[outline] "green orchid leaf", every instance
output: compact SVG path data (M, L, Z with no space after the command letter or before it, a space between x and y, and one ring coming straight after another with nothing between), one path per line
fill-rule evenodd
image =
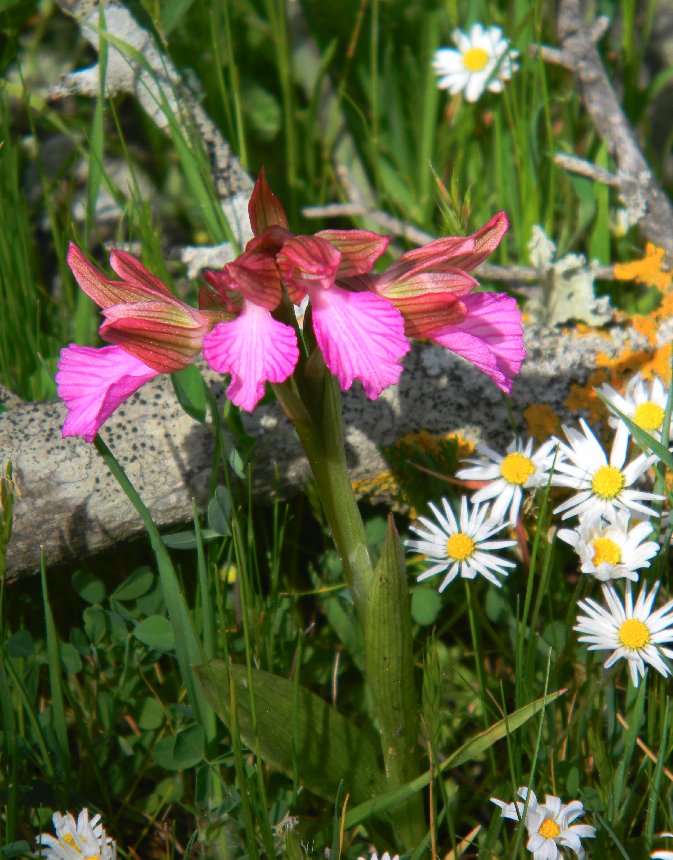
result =
M293 776L296 772L303 785L314 794L334 802L339 792L348 792L357 804L371 798L383 787L383 776L378 763L377 747L363 731L315 694L290 680L259 670L248 671L246 667L214 660L195 669L206 699L228 728L232 728L230 678L235 692L236 722L241 739L253 750L258 750L263 760L284 773Z

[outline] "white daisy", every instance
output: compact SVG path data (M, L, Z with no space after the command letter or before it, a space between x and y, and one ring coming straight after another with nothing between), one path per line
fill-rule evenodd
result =
M106 833L100 821L100 814L89 820L89 809L84 809L78 814L77 822L69 811L65 815L55 812L52 819L57 837L47 833L42 833L36 837L36 842L46 850L40 850L39 856L47 860L116 860L117 855L116 844Z
M563 486L578 490L578 493L554 509L554 514L563 513L562 520L588 511L604 514L613 509L638 511L646 516L658 516L657 512L642 504L640 500L662 500L663 496L630 488L650 467L657 457L642 454L625 467L628 440L616 433L609 461L602 447L584 420L580 419L583 434L574 428L564 426L563 429L569 444L561 443L552 481L555 486Z
M622 658L627 659L634 685L638 686L640 677L645 677L646 662L667 678L670 673L669 667L662 657L673 658L673 650L665 647L662 643L673 641L673 600L653 612L652 607L660 583L656 583L651 593L647 596L647 585L643 586L634 607L630 581L626 586L626 597L623 605L612 585L602 586L603 595L608 605L608 610L590 598L578 603L579 608L585 611L588 615L578 615L578 623L573 629L583 634L578 641L589 643L589 650L609 650L613 652L604 665L609 668Z
M639 522L630 531L628 527L630 518L629 512L610 510L604 516L597 512L586 514L580 518L577 528L573 530L560 529L557 537L573 546L580 557L581 571L603 581L608 581L623 578L638 581L637 570L650 566L649 560L658 554L659 544L653 541L644 540L654 529L649 521Z
M416 578L420 582L448 570L439 587L441 593L457 575L473 580L479 574L495 585L501 586L498 576L507 577L508 569L516 566L514 562L492 555L492 551L512 546L517 542L512 540L490 541L490 537L503 529L508 524L491 518L486 505L475 504L470 512L467 499L464 495L461 499L460 519L457 520L446 498L442 499L443 513L433 504L429 505L438 523L422 516L417 519L426 529L413 525L409 528L419 536L422 540L406 540L406 546L427 556L433 566Z
M665 850L653 852L650 856L651 860L673 860L673 851ZM661 838L673 838L673 833L662 833L658 835Z
M455 476L462 479L485 481L490 482L472 495L472 501L478 503L495 498L491 514L492 518L496 520L504 519L509 511L509 523L515 526L523 498L523 490L547 485L549 478L549 472L554 462L555 454L559 441L553 438L543 444L536 453L533 453L533 440L529 439L526 443L520 440L514 440L507 449L507 454L503 456L485 445L477 444L477 451L483 456L479 458L468 458L465 462L473 465L458 471Z
M514 60L518 53L510 47L500 28L495 26L485 28L477 22L471 28L468 34L456 29L451 36L458 49L440 48L435 52L433 60L434 71L439 77L438 88L448 90L452 95L464 91L467 102L476 102L487 88L490 92L500 92L503 88L503 82L510 80L518 66Z
M559 848L566 848L573 852L581 860L586 856L580 839L595 837L596 830L592 825L571 824L584 813L583 803L575 800L563 805L559 797L546 795L544 804L539 804L535 794L526 787L520 787L517 793L525 802L508 803L492 797L491 801L501 808L501 817L519 821L523 818L526 797L529 797L524 823L529 835L527 847L533 856L533 860L557 860L565 856Z
M395 860L399 860L400 855L398 854L391 856L389 852L385 852L381 857L380 860ZM370 853L369 859L362 856L358 857L358 860L379 860L378 854L375 850Z
M600 390L607 399L609 406L615 407L660 442L661 438L668 396L668 392L661 380L655 376L647 383L641 373L636 373L628 383L623 396L607 384L603 384ZM630 430L619 416L612 414L609 418L609 424L616 429L617 434L629 438ZM670 438L673 427L671 420L667 436Z

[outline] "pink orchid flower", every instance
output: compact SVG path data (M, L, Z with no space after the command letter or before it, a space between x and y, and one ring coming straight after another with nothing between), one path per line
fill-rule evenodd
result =
M470 274L498 246L508 227L508 221L504 212L499 212L478 231L467 237L445 237L405 253L382 274L372 278L372 287L378 294L387 297L404 315L406 336L432 340L460 355L491 377L498 387L508 394L526 356L520 310L515 299L504 293L471 293L477 282Z
M144 384L159 373L117 346L96 348L71 344L61 350L56 377L58 395L66 406L67 414L62 430L62 436L81 436L86 442L91 443L101 426L119 406Z
M219 272L209 272L206 277L224 302L242 301L242 309L235 319L218 324L204 339L204 355L210 367L233 378L226 395L244 410L252 411L263 394L266 381L282 382L293 372L299 357L296 331L273 317L272 313L283 301L283 286L292 302L298 305L308 294L314 333L327 367L338 379L343 390L350 388L356 378L360 380L368 397L374 400L388 384L397 382L402 370L400 359L410 350L401 314L386 300L369 291L358 292L342 287L340 282L369 272L388 245L389 239L364 230L322 231L311 237L291 235L282 205L270 190L262 170L249 204L250 222L255 235L239 258ZM210 300L202 296L203 306Z
M248 249L234 262L226 265L222 271L206 273L206 280L215 290L215 297L207 290L201 290L200 301L201 305L219 300L238 312L232 320L218 323L204 339L203 354L209 366L218 372L231 375L231 381L226 393L229 400L250 413L264 395L266 382L279 383L285 381L293 372L299 358L299 350L295 329L274 318L272 313L280 304L283 298L281 281L272 255Z
M363 230L323 231L311 237L299 236L288 239L276 256L276 261L291 298L297 305L308 294L313 331L327 367L337 378L343 391L349 389L355 379L360 379L367 398L376 399L385 387L397 382L402 371L401 358L412 348L404 332L404 321L401 314L390 302L370 291L355 291L348 288L348 279L369 273L377 258L386 250L389 239Z
M146 382L161 372L169 373L187 366L200 354L203 337L227 311L197 310L177 299L165 285L132 256L122 251L112 250L110 257L111 266L122 280L110 280L86 259L81 250L71 243L67 261L81 289L101 307L105 320L100 328L101 336L115 345L97 349L72 344L61 350L56 377L57 391L69 411L62 430L62 436L80 435L90 443L102 425L118 407Z
M409 337L434 340L472 362L508 393L525 356L520 313L515 300L505 294L473 293L477 282L470 273L497 247L509 223L502 212L471 236L442 238L404 254L382 274L372 274L373 266L387 248L390 239L365 230L323 230L310 237L291 234L282 204L271 192L262 169L250 200L249 215L254 237L241 255L218 272L208 272L197 310L181 301L134 257L121 251L111 251L110 264L121 280L109 280L72 244L67 259L80 287L101 307L105 319L100 328L101 337L114 345L99 349L70 345L62 350L56 378L59 395L69 409L62 435L80 435L89 443L113 411L156 373L170 373L191 364L202 351L210 368L232 376L227 394L233 403L250 412L264 395L266 383L283 383L294 371L300 355L296 325L288 325L287 309L308 297L307 321L328 368L346 391L358 378L370 400L378 397L384 388L398 381L402 369L401 360L410 348Z

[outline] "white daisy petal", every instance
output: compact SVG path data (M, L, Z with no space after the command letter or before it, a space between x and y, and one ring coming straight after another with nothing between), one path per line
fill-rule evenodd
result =
M603 384L600 389L607 401L609 407L624 414L646 432L652 435L656 440L661 441L668 395L668 390L656 375L648 383L639 371L628 382L623 396L607 384ZM617 433L629 438L630 430L616 412L609 419L610 426L617 428ZM673 426L672 420L666 435L670 439Z
M557 461L552 481L553 485L574 488L578 493L553 509L555 514L562 514L562 520L590 512L606 517L609 511L631 511L641 513L645 516L659 516L658 512L641 502L663 500L663 496L643 491L632 489L632 485L648 470L653 461L651 457L641 455L626 466L622 440L615 438L609 460L586 422L580 418L582 433L571 427L563 427L568 443L561 442L559 450L562 459Z
M391 857L390 852L385 852L379 859L379 857L376 851L371 851L368 858L361 856L356 859L359 860L399 860L400 855L396 854Z
M656 851L650 855L651 860L673 860L673 851L661 850L663 851ZM673 839L673 833L667 833L665 832L657 835L660 838L669 838Z
M507 447L507 454L503 456L487 446L479 444L477 448L480 458L469 458L466 462L472 464L467 468L460 469L456 475L459 479L484 481L489 482L472 495L472 502L481 502L491 498L496 498L491 514L492 518L499 521L509 513L509 523L515 525L523 499L524 490L530 490L547 485L558 445L558 440L548 440L533 454L533 441L516 439Z
M650 522L638 524L629 530L630 512L609 508L603 515L598 509L580 516L579 522L575 530L561 529L558 533L559 539L572 545L579 556L581 571L602 581L607 581L624 578L637 582L639 569L650 566L650 559L657 555L660 546L655 542L644 540L653 531Z

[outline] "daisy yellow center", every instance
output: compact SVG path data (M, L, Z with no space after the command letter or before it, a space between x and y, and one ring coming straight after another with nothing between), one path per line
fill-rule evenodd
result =
M508 455L504 458L501 464L501 472L502 476L508 483L523 486L535 471L535 466L531 459L519 453L515 452Z
M653 431L659 429L663 423L664 415L664 409L659 405L651 401L645 401L637 406L633 415L633 420L638 426L647 431Z
M546 839L556 839L560 834L560 829L554 820L550 819L546 819L541 825L538 831L539 835Z
M455 560L461 561L471 556L475 549L475 542L467 535L460 532L450 536L447 541L446 548L447 554Z
M620 626L618 632L618 637L624 647L631 650L640 650L649 644L650 640L650 632L646 625L641 621L632 617L623 622Z
M70 833L67 833L61 837L62 841L75 850L79 854L81 854L81 850L77 844L74 838ZM82 858L82 860L102 860L99 854L95 855L88 855Z
M481 72L489 61L489 54L484 48L474 47L467 50L462 57L465 68L471 72Z
M621 562L621 547L614 541L609 538L596 538L593 542L593 546L595 553L593 559L593 563L596 567L603 563L607 563L615 566Z
M625 480L621 471L613 466L608 465L599 468L592 478L591 485L594 493L599 497L606 500L615 498L624 487Z

